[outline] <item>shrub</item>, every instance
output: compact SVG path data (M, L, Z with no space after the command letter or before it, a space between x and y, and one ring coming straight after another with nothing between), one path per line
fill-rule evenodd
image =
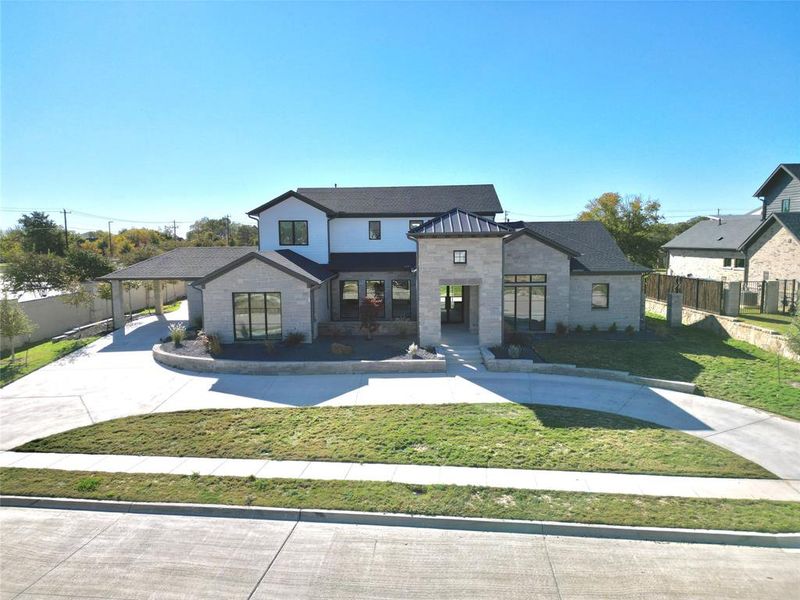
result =
M360 318L361 322L360 329L366 330L366 339L371 340L373 335L379 328L378 320L383 311L383 301L377 298L364 298L361 303L360 308Z
M579 323L574 329L575 333L580 334L584 332L584 328Z
M181 323L169 325L169 334L170 338L176 347L181 345L186 337L186 326Z
M209 353L213 356L219 355L222 351L220 337L216 334L212 334L208 333L210 334L206 334L207 342L206 347Z
M305 333L297 331L291 331L285 336L284 342L287 346L292 347L297 346L305 341L306 337Z
M563 323L559 321L559 322L556 323L556 330L555 330L557 335L565 335L568 331L568 330L567 326Z
M635 332L635 330L633 326L632 325L628 325L625 329L625 333L630 336L633 336Z
M505 343L508 345L516 345L526 347L531 345L531 338L530 334L515 331L511 330L505 330Z
M800 314L797 314L792 320L785 336L787 339L788 345L791 350L800 356Z
M348 345L335 342L331 344L330 350L332 354L337 355L350 355L352 352L352 347Z
M519 359L522 353L522 347L512 344L507 347L507 352L508 356L512 359Z
M598 332L599 330L597 325L596 324L592 324L590 328L590 332L593 334L599 333Z
M101 479L97 477L85 477L78 481L76 485L77 491L85 492L89 492L94 491L99 487L101 483Z
M408 347L407 350L407 354L411 356L417 355L416 354L419 349L419 346L415 343L411 343Z
M611 322L613 323L609 326L608 331L610 333L616 333L618 329L616 322Z

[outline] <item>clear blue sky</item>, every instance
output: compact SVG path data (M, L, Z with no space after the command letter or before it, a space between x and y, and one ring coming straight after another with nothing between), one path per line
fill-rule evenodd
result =
M163 222L229 214L245 222L244 211L297 186L493 183L512 218L570 218L601 192L641 193L659 199L670 220L717 210L743 212L757 206L751 195L779 162L800 162L800 3L625 4L524 4L18 3L2 3L2 226L9 226L17 217L14 208L62 208L121 219ZM81 229L105 227L105 220L75 213L69 225Z

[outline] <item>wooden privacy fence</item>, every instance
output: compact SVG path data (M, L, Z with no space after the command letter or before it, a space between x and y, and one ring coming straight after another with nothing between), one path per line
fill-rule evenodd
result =
M666 302L668 294L676 292L682 293L684 307L720 314L722 310L724 282L719 281L673 276L657 273L652 273L646 277L645 286L645 293L647 298Z

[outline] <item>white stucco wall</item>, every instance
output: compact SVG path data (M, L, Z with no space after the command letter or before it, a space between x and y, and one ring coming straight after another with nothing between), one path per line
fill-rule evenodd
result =
M305 282L297 278L258 260L253 259L207 283L203 291L204 328L207 332L219 335L223 343L230 343L234 341L233 292L281 292L282 337L286 337L289 332L298 331L306 334L306 342L313 340L313 330L311 318L311 291Z
M330 252L415 252L416 244L406 236L409 229L409 221L416 219L423 221L428 220L421 217L400 217L384 218L376 217L372 218L335 218L330 221ZM368 223L373 220L381 221L381 240L370 240Z
M298 199L291 197L259 214L259 236L261 250L268 250L289 249L321 264L328 264L328 218L325 213ZM298 245L284 246L279 245L278 222L282 220L303 220L308 221L308 246L303 246Z
M745 273L745 268L724 267L724 258L739 259L745 258L744 254L733 251L727 251L709 250L705 251L691 250L669 250L669 267L666 274L671 275L707 279L733 281L743 281Z
M591 274L578 275L573 273L570 279L569 318L569 325L573 328L578 325L588 330L592 325L596 325L599 329L606 329L614 322L621 331L630 324L638 331L642 303L641 276L637 274L631 275L613 275ZM607 309L593 309L591 303L591 290L594 283L609 283L609 305Z
M504 247L504 267L506 275L527 274L547 274L546 293L546 331L554 332L558 321L569 326L570 274L570 259L566 254L528 236L521 236L506 243Z

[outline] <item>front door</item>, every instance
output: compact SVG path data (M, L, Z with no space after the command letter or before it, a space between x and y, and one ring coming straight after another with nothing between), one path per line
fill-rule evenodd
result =
M441 324L456 323L464 323L463 285L448 285L446 286L440 286L440 304Z

